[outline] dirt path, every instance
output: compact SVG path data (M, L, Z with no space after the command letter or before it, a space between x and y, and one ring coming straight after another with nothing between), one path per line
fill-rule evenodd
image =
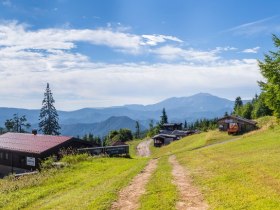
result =
M134 178L130 184L122 190L120 192L118 201L114 202L111 208L111 210L135 210L139 208L139 199L141 195L145 193L145 187L148 182L150 178L150 177L154 171L156 169L158 160L156 159L151 159L148 164L143 171L135 177Z
M150 148L149 148L152 141L152 139L148 139L148 140L141 142L137 147L137 152L138 156L146 157L150 156Z
M208 205L207 204L204 200L202 195L196 187L192 184L192 180L188 172L180 165L176 159L175 155L171 155L173 156L170 156L169 161L171 163L173 167L172 174L174 178L174 183L177 187L180 193L179 201L177 202L176 207L179 210L204 210L208 209Z

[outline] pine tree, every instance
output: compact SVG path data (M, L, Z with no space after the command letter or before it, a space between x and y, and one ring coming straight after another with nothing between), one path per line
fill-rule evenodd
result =
M274 52L270 51L270 54L266 54L263 62L259 61L259 65L261 73L266 80L265 82L259 82L259 84L263 91L265 104L272 110L273 110L273 113L279 120L280 118L280 70L279 72L280 66L280 39L275 35L273 35L273 38L274 44L278 51Z
M188 125L186 119L184 122L184 129L187 129Z
M235 100L234 108L233 113L236 115L241 115L240 111L242 111L240 109L242 108L243 104L242 100L240 96L238 96Z
M39 130L48 135L58 135L60 134L59 129L60 131L60 127L58 121L58 115L56 110L53 104L55 103L55 99L54 101L53 96L49 86L49 83L47 83L47 86L44 94L44 98L42 102L42 107L40 112L39 121Z
M252 119L252 115L253 107L252 103L249 102L243 106L242 113L242 117L249 119Z
M160 121L160 125L162 125L166 123L168 123L168 118L166 113L165 108L163 108L162 113L161 120Z
M258 97L253 104L253 107L252 116L254 119L265 116L269 116L272 115L272 109L271 111L265 103L265 100L264 95L262 92Z
M224 117L228 117L229 116L227 110L224 114Z
M135 134L135 138L138 139L140 138L140 125L138 121L136 121L136 126L135 127L136 131Z

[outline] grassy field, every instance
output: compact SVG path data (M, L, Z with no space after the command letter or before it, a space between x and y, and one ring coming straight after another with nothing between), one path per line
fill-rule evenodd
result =
M225 133L214 131L193 135L172 143L161 148L155 148L151 146L152 158L159 158L158 166L147 185L146 192L140 199L141 209L175 209L175 204L178 198L178 191L172 183L171 166L167 159L170 155L174 154L181 165L191 172L195 185L200 188L211 209L250 209L255 210L280 209L280 127L274 118L269 117L257 120L262 127L258 130L241 136L229 136ZM0 181L0 209L109 209L112 203L117 197L119 190L128 184L135 175L141 172L149 160L148 158L137 158L135 148L142 140L130 141L131 158L95 158L86 156L70 157L64 160L70 165L62 169L48 169L39 174L17 179L11 177Z
M215 130L215 131L204 132L202 133L189 136L177 141L173 142L169 145L160 148L156 148L151 145L152 156L155 157L160 157L162 156L180 153L180 152L185 153L189 151L195 150L205 146L226 141L232 140L237 138L237 136L230 136L226 133Z
M216 133L217 131L190 136L159 149L155 148L153 150L155 157L164 157L174 153L178 160L184 167L190 171L196 185L200 187L211 209L280 209L280 137L280 126L276 125L274 119L270 118L260 119L260 124L264 127L259 130L242 136L227 136L227 134ZM234 138L237 140L220 144L213 145L202 148L204 146L209 144L209 139L211 140L211 144L228 140Z
M18 179L5 179L0 182L0 208L3 209L86 209L109 209L110 205L117 197L118 191L123 187L127 185L131 179L143 169L147 162L147 159L106 158L97 158L87 157L77 163L73 163L67 167L62 169L55 169L47 170L39 174Z

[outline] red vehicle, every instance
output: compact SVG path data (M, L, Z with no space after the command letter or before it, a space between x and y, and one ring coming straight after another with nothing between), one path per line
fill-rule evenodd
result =
M239 132L239 128L237 123L229 123L228 134L237 134Z

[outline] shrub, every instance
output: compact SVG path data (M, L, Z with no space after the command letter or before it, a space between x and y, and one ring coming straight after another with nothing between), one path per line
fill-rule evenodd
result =
M90 156L86 153L82 153L84 154L77 154L64 156L61 161L64 162L69 163L67 164L72 164L83 161L87 160L92 156Z

